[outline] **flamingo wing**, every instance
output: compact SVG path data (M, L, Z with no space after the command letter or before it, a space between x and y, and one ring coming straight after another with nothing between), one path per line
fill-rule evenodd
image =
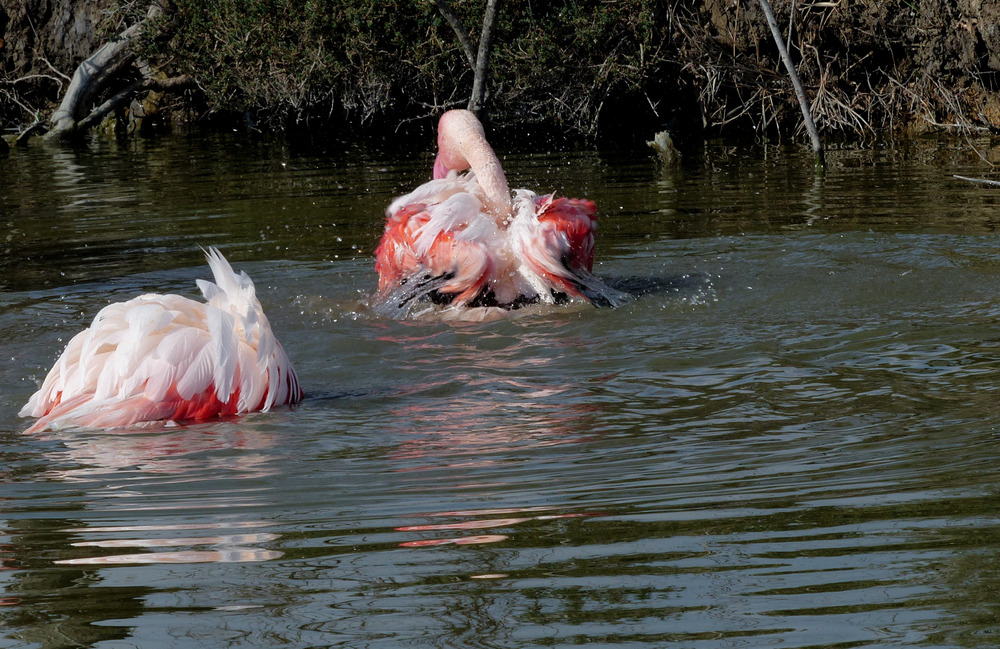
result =
M541 301L553 303L565 296L603 305L618 305L626 296L605 284L592 274L594 259L594 236L597 218L596 206L593 201L548 195L539 197L527 190L518 190L515 204L517 211L510 228L513 248L521 262L520 274L535 291Z
M579 199L556 198L551 195L536 197L531 191L519 190L515 202L517 212L511 227L513 242L521 262L521 273L535 289L543 301L552 302L554 293L561 293L573 297L584 298L580 278L592 270L593 262L594 231L596 227L596 208L593 202Z
M496 225L483 212L474 179L463 186L464 191L428 192L426 186L439 186L442 181L434 180L410 194L429 201L401 205L398 199L390 208L386 227L376 253L376 270L379 276L379 292L392 304L415 303L421 296L457 305L470 303L485 290L494 264L492 251L499 237Z

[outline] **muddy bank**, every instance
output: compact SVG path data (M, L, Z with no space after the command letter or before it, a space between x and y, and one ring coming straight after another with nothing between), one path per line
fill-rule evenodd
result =
M144 26L118 76L87 99L95 105L126 89L138 98L149 89L128 85L142 75L189 76L195 84L164 95L162 116L147 126L176 129L179 123L262 129L383 130L466 103L473 83L473 71L462 43L435 3L418 0L372 3L359 0L293 2L289 0L164 1L162 16ZM541 126L589 136L648 138L649 131L667 127L680 134L800 136L802 118L757 0L588 0L545 3L511 0L501 4L490 59L486 110L496 126ZM892 132L995 131L1000 125L1000 4L979 0L840 0L836 2L772 0L820 131L825 135L870 138ZM52 113L80 61L145 15L150 5L132 0L7 0L0 10L0 118L8 134ZM451 0L449 5L474 44L478 39L486 0ZM127 120L135 102L117 107L111 114L116 121Z

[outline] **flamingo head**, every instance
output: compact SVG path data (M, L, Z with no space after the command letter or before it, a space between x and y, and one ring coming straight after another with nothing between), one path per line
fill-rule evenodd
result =
M499 161L486 139L484 129L475 114L466 110L450 110L441 116L438 129L438 151L434 165L434 179L445 178L450 170L463 171L471 168L487 196L487 202L493 212L507 216L510 212L510 193L504 173Z
M481 150L484 146L489 147L481 124L472 112L462 110L451 110L443 114L439 120L438 133L438 151L434 165L434 179L445 178L450 170L461 172L469 169L472 165L466 156L466 150L471 149Z

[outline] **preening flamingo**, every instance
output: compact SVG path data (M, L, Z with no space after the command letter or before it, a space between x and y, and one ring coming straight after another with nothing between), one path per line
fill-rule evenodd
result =
M387 211L387 224L376 253L380 300L391 311L405 313L424 296L439 304L512 308L536 302L551 304L574 300L606 305L617 305L624 296L604 284L592 274L597 213L593 201L537 194L522 188L512 194L499 161L486 139L482 125L472 112L452 109L439 118L438 147L432 180L392 202Z
M205 253L215 281L196 280L206 303L175 295L147 294L125 302L108 305L99 312L90 327L73 337L35 394L22 409L19 416L40 418L27 432L69 428L112 428L159 420L195 420L268 409L276 405L297 403L303 396L296 373L274 334L255 294L254 284L245 273L236 274L218 249L211 248Z

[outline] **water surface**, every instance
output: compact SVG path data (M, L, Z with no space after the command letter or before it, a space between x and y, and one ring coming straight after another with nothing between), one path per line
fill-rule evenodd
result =
M518 150L498 145L512 185L593 198L600 208L596 274L642 296L615 310L575 307L528 310L488 324L397 321L374 315L365 301L375 288L372 256L389 200L427 178L433 153L361 144L304 152L279 143L219 137L20 151L0 162L0 358L0 647L477 647L588 646L693 648L859 646L995 647L1000 585L999 468L1000 382L998 190L952 178L991 174L967 143L952 141L828 151L829 169L817 177L800 148L707 146L677 170L663 171L648 151ZM255 279L262 302L309 395L301 406L238 418L139 431L21 435L28 422L15 416L65 344L105 304L151 291L196 295L195 279L209 276L199 248L213 244Z

